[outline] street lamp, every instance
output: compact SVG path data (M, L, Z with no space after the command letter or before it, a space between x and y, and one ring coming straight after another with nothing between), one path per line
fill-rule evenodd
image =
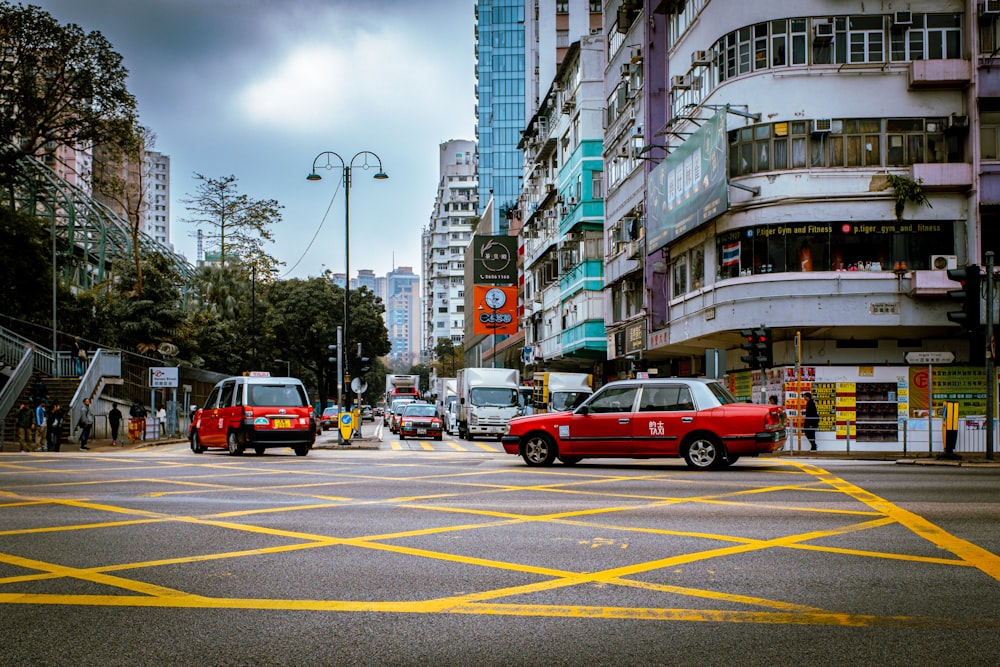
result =
M279 359L274 359L274 363L278 364L283 363L286 365L286 377L290 377L290 360L285 360L278 358Z
M374 175L375 180L383 180L388 179L388 175L383 171L381 160L378 155L370 151L361 151L355 154L349 161L345 161L338 153L331 151L323 151L314 160L311 172L307 176L308 181L318 181L322 179L321 175L317 172L317 168L330 169L341 168L344 177L345 209L345 290L343 325L343 342L348 345L350 329L349 309L350 293L350 205L351 173L357 159L361 157L360 168L367 170L376 168L373 162L377 162L377 171ZM351 388L347 383L343 383L347 410L351 410L352 405Z

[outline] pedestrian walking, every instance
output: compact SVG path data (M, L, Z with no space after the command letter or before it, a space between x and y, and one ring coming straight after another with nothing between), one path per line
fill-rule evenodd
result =
M19 447L19 451L24 452L32 451L34 422L34 417L29 403L22 403L17 414L17 436Z
M817 407L810 392L806 392L802 395L806 398L804 415L803 430L811 446L810 448L813 452L817 450L816 435L816 430L819 424L819 415Z
M42 398L35 409L35 419L34 423L35 429L35 451L42 451L47 445L48 404L46 399Z
M58 400L55 400L48 412L47 419L47 450L54 452L60 451L61 441L61 430L65 412Z
M108 414L108 420L111 432L113 446L118 446L118 439L119 429L123 419L123 416L116 403L112 407Z
M87 444L94 421L90 406L91 402L89 398L83 399L83 405L78 423L80 430L79 442L81 450L89 450Z
M74 337L72 348L75 359L77 376L81 378L88 362L87 352L79 337Z
M165 408L161 406L157 412L157 420L159 427L159 433L161 438L165 438L167 434L166 413Z

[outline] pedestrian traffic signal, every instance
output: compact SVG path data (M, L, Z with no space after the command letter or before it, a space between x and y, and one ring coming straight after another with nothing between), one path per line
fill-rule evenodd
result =
M950 290L946 293L950 299L960 302L962 310L958 311L948 311L947 316L948 320L958 324L968 331L978 328L981 322L981 312L980 289L981 280L980 267L974 264L961 268L947 270L948 279L961 283L962 288L957 290Z
M741 349L749 353L740 357L741 361L749 366L750 369L756 369L760 368L758 358L757 347L758 343L757 336L758 330L754 329L746 329L739 332L744 341L740 346Z

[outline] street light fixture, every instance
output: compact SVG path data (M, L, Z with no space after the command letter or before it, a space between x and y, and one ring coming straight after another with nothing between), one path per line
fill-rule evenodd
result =
M274 359L274 363L278 364L283 363L286 365L286 377L291 377L290 372L290 360L285 360L278 358L279 359Z
M377 180L385 180L389 177L383 170L380 156L370 151L361 151L355 154L348 162L337 153L332 151L323 151L314 160L311 172L305 177L310 181L317 181L322 180L322 176L316 172L318 168L329 170L337 168L342 170L344 179L345 205L345 294L343 324L343 339L345 344L349 342L350 324L349 310L350 290L350 198L352 168L355 166L355 162L360 156L362 160L358 166L364 170L375 169L377 164L377 170L373 177ZM346 407L350 412L352 405L351 389L348 383L343 383Z

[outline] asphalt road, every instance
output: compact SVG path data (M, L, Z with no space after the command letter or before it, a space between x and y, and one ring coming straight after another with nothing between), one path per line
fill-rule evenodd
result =
M528 469L519 458L489 450L499 443L414 442L387 437L365 449L318 449L301 458L286 449L234 458L218 451L195 456L182 443L128 450L0 455L0 652L4 665L992 665L1000 663L1000 468L904 467L893 463L778 459L742 460L728 471L691 472L679 461L608 461Z

